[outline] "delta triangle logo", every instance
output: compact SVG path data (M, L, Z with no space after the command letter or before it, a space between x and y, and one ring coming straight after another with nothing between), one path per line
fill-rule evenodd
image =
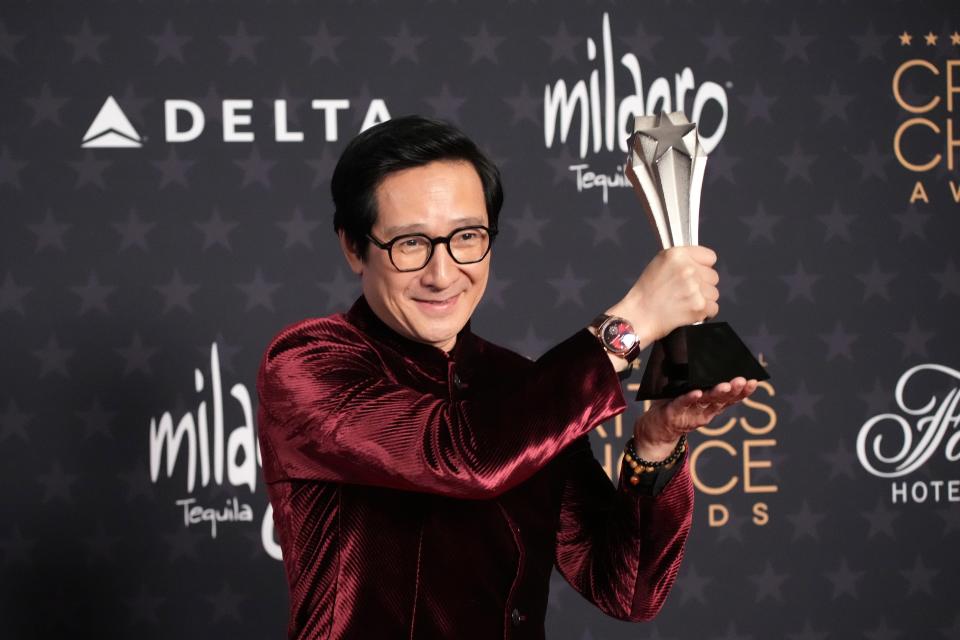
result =
M83 137L82 148L142 148L142 139L113 97L109 95Z

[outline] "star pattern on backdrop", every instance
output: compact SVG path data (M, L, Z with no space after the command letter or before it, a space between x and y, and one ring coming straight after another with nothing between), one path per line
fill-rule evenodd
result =
M230 35L221 35L220 39L226 46L228 50L228 63L232 65L239 60L245 60L251 63L257 63L256 48L264 38L260 36L249 34L244 21L239 21L234 33Z
M855 455L849 451L844 440L839 440L836 447L831 451L826 451L820 454L820 458L826 461L829 468L829 479L833 480L841 476L851 479L854 477L854 466L857 462Z
M558 26L556 32L550 36L542 36L540 39L550 48L550 62L554 63L560 60L565 60L572 63L576 63L576 57L575 48L583 42L582 38L570 34L567 29L566 23L561 21Z
M556 295L555 301L555 305L559 306L566 303L571 303L578 307L583 307L583 301L581 295L582 290L589 283L589 279L577 277L573 271L571 265L567 264L562 275L558 277L547 279L547 283L552 287Z
M133 373L140 373L144 375L148 375L152 374L152 367L150 361L159 350L155 347L146 346L143 341L139 331L134 331L131 337L130 342L127 346L113 349L123 359L123 374L125 377Z
M160 181L159 188L163 189L172 184L186 187L190 186L186 175L197 161L181 159L178 154L175 146L170 146L168 150L166 158L151 163L160 174Z
M614 216L610 207L602 206L598 215L583 218L584 222L591 227L593 234L593 246L595 247L603 243L608 242L616 246L620 245L623 232L621 230L630 220L625 217Z
M960 297L960 273L957 269L952 258L948 258L942 271L932 273L931 277L939 284L938 299L942 299L949 296L956 296Z
M739 38L727 35L719 22L715 22L712 33L698 38L706 50L706 62L710 62L718 59L729 63L733 61L732 48Z
M42 378L50 374L55 373L69 379L70 374L67 368L67 361L74 356L75 350L71 348L62 347L56 334L52 334L43 347L33 350L33 354L40 362L40 368L39 377Z
M311 239L311 234L321 223L317 220L305 219L300 207L295 207L293 212L289 220L275 223L282 230L284 237L284 249L289 249L300 244L308 249L313 249L313 243Z
M15 158L6 144L0 147L0 187L5 186L9 186L17 190L21 189L20 172L26 167L28 163Z
M422 45L426 38L416 35L410 31L406 23L401 21L397 34L394 36L387 36L383 38L389 45L391 50L390 61L390 65L395 65L402 60L408 61L418 65L420 61L418 51L418 47Z
M36 415L21 410L16 400L11 397L7 402L6 406L0 416L0 443L13 438L17 438L23 442L27 442L30 438L27 427L33 420Z
M100 48L111 37L104 35L100 35L93 32L88 20L84 20L81 25L77 33L63 37L71 46L73 50L73 54L71 62L75 64L79 62L88 60L97 63L102 63Z
M782 62L788 62L795 60L805 63L809 63L809 54L807 50L811 43L817 39L816 36L803 34L796 21L793 21L787 33L774 36L774 38L783 50Z
M782 220L783 216L768 214L763 203L761 202L757 204L756 211L752 216L740 216L740 219L746 227L748 233L747 242L752 243L761 237L771 244L775 242L773 231L776 224Z
M104 284L100 282L96 272L91 271L85 283L80 285L72 286L70 288L81 300L81 305L78 314L82 316L89 311L94 310L98 311L104 314L109 314L110 310L107 304L107 298L116 290L115 286Z
M34 289L31 287L18 285L15 280L11 272L7 272L4 276L3 282L0 285L0 314L9 311L14 312L22 316L26 316L23 300Z
M484 60L496 65L500 63L496 51L506 38L502 36L493 35L488 30L486 22L481 22L476 34L468 36L463 36L462 39L470 48L470 63L474 64Z
M326 294L325 310L329 313L346 311L360 295L360 285L359 278L338 266L330 280L317 284Z
M534 214L530 205L525 205L519 217L515 216L506 219L506 224L512 227L513 245L515 247L520 246L526 243L530 243L538 247L543 247L542 234L543 229L549 224L549 220L545 218L539 218Z
M442 83L439 94L425 97L424 100L429 106L433 116L440 119L452 122L459 122L461 118L460 110L467 101L466 98L454 94L447 83Z
M259 307L271 312L275 311L273 297L277 289L281 287L280 282L272 282L264 278L261 268L257 267L252 279L249 282L236 284L236 287L242 291L246 299L245 311L249 311Z
M533 95L530 91L528 83L523 82L517 94L512 96L506 96L502 99L509 106L512 113L510 125L517 125L521 123L529 123L533 125L538 125L540 121L540 115L542 111L540 98Z
M190 314L193 314L193 307L189 298L201 288L198 284L184 282L180 274L179 269L174 269L170 279L167 283L155 287L163 299L163 313L165 314L175 309L180 309Z
M772 107L777 102L779 98L775 96L767 95L760 86L759 82L755 82L752 92L748 95L742 95L738 97L739 102L743 105L745 112L744 116L747 124L757 120L762 120L769 124L773 123L771 111Z
M876 32L874 25L871 21L864 32L858 35L852 35L851 39L856 43L858 51L857 56L857 62L863 62L867 60L874 59L882 61L884 58L882 48L883 44L891 39L889 35L881 35Z
M620 36L620 41L626 48L640 59L652 62L655 60L654 48L663 40L663 37L658 35L654 32L648 32L641 22L637 22L632 34L628 36Z
M831 570L824 573L824 577L829 581L832 589L831 596L834 601L842 597L849 597L855 600L859 598L858 590L859 586L858 582L866 576L866 571L855 570L851 569L846 558L842 558L839 565L835 570Z
M204 222L197 221L193 223L203 236L202 251L206 252L209 249L218 246L230 251L232 250L229 237L231 233L239 224L231 220L224 220L217 207L212 210L209 218Z
M25 566L32 566L34 549L37 545L36 540L23 535L21 525L6 523L3 530L7 532L0 540L0 554L2 554L2 563L4 567L20 565Z
M156 223L142 220L136 209L130 209L127 216L126 220L119 222L115 222L111 224L120 236L120 251L136 247L144 251L149 251L149 247L147 243L147 235L156 225Z
M54 97L48 83L44 83L41 88L39 95L32 97L24 98L24 102L29 106L33 113L30 126L34 127L46 122L48 122L58 127L63 126L60 117L60 113L64 106L69 102L69 98L60 98Z
M842 321L838 320L830 333L822 333L818 336L823 341L827 348L826 359L829 362L838 357L842 357L849 361L853 361L852 345L858 338L859 335L847 332L843 326Z
M893 272L884 271L879 265L878 261L875 260L872 264L869 271L864 273L856 274L856 278L862 283L864 289L863 302L868 301L874 297L879 297L886 301L890 301L889 285L897 275Z
M270 172L277 163L276 161L263 158L257 145L253 145L247 158L243 160L234 160L234 164L242 170L243 176L240 187L243 188L255 183L266 189L271 189Z
M139 29L125 31L123 13L76 10L51 18L30 4L0 19L0 70L7 73L6 134L0 146L0 190L7 222L0 282L0 320L8 324L7 376L0 402L0 447L17 480L0 529L0 567L42 578L60 558L49 544L59 535L79 572L105 577L103 594L118 605L121 636L177 635L170 622L188 611L194 632L260 633L259 621L287 613L262 597L265 572L282 582L282 565L264 555L261 526L267 499L262 481L250 496L255 522L223 524L214 540L206 526L184 525L180 497L214 509L247 490L224 480L184 494L188 441L183 440L169 476L162 453L154 482L148 443L152 419L197 417L203 401L212 430L211 345L217 343L227 434L246 420L232 391L246 387L256 414L255 371L269 336L296 319L346 311L360 294L360 279L345 266L331 226L330 180L340 152L364 122L371 100L383 98L392 117L417 110L459 123L502 168L506 197L493 268L476 316L482 335L536 359L633 284L656 244L630 188L578 189L573 164L610 177L620 173L624 155L592 137L607 126L601 4L550 13L545 4L516 2L475 16L461 3L437 1L414 13L374 0L348 3L329 16L300 4L298 15L192 3L190 15L151 8ZM821 23L801 13L774 11L761 29L743 16L776 3L744 0L718 11L690 12L690 2L666 1L688 18L684 44L674 16L619 5L610 10L615 120L631 115L633 53L645 108L664 78L672 110L687 66L696 78L682 105L689 110L706 82L725 92L727 128L707 164L701 237L718 251L722 312L774 376L754 400L776 412L777 426L751 474L753 485L777 485L766 525L760 526L740 488L717 500L731 509L725 526L707 527L705 499L696 501L694 531L672 598L657 621L623 630L589 605L554 571L548 602L547 635L582 640L683 637L677 619L705 638L864 638L960 637L960 617L940 603L955 579L940 546L960 541L960 511L947 502L891 499L891 484L942 480L939 456L905 479L882 480L865 471L856 453L858 429L874 415L902 412L894 396L898 378L908 367L930 361L958 367L946 327L960 296L960 270L949 244L955 228L946 162L922 176L904 172L889 143L896 126L915 116L890 99L890 77L903 61L923 56L939 67L957 54L960 38L946 13L920 8L913 23L820 1ZM144 139L141 149L82 148L81 138L110 94ZM44 593L50 612L37 623L38 634L82 636L92 615L66 581ZM563 79L568 91L583 80L588 108L576 106L566 141L544 139L544 89ZM164 100L182 97L200 105L205 131L195 142L171 144L164 141ZM700 458L702 471L743 475L742 423L763 424L763 412L746 405L728 414L736 420L727 437L738 455ZM256 144L223 142L222 100L251 99ZM335 142L323 139L323 121L310 99L349 97ZM703 615L732 592L771 616ZM275 141L274 104L285 100L289 131L305 132L303 144ZM906 74L901 93L913 105L931 98L918 69ZM845 617L777 614L808 599L815 610L845 607ZM792 544L803 564L770 552L769 539ZM908 203L909 186L922 177L932 201ZM241 580L214 559L228 556L255 581ZM589 150L579 157L580 115L587 114ZM916 158L942 152L929 131ZM49 522L35 515L43 511L90 516ZM904 605L864 618L880 598ZM597 72L599 111L589 104L592 72ZM619 455L618 443L604 441L596 458ZM204 377L204 391L195 392L194 368ZM709 100L701 124L717 116Z
M76 190L89 184L95 186L102 190L106 188L103 176L104 171L113 163L111 161L98 159L94 152L87 150L83 155L81 159L77 161L72 161L67 163L73 168L77 175L77 179L75 185Z
M87 409L75 411L75 414L83 424L84 439L88 439L95 436L100 436L108 438L112 438L112 424L118 412L108 410L101 406L101 401L99 397L95 397L92 401Z
M785 182L789 183L795 179L799 179L809 183L812 182L810 174L810 170L816 159L816 155L805 153L799 142L795 142L792 150L789 154L779 156L779 161L786 167Z
M185 62L183 50L184 46L190 42L193 38L185 35L178 35L171 20L165 22L164 30L159 34L147 37L153 42L157 49L156 57L154 61L156 66L167 60L171 60L181 64Z
M808 537L816 541L820 540L819 525L827 516L823 513L819 513L815 512L811 509L807 500L803 500L800 509L786 516L793 527L792 541L797 541Z
M4 23L0 20L0 57L12 63L17 63L16 50L17 46L25 39L24 35L10 32Z
M337 48L346 40L346 37L332 34L328 28L326 22L321 22L317 27L316 32L310 36L305 36L300 39L310 48L310 55L309 64L313 65L322 59L338 65L340 62L337 52Z
M74 226L72 224L59 222L49 207L45 212L44 219L39 223L33 223L25 225L36 237L36 244L35 251L38 252L48 248L53 248L63 251L65 250L64 239L66 232Z
M835 80L831 82L828 92L814 97L820 106L821 112L820 122L825 123L830 121L834 118L846 123L848 120L847 108L854 99L855 95L841 93Z
M832 205L829 213L816 216L825 227L825 242L829 242L835 238L842 240L849 243L854 239L851 237L850 228L851 224L857 219L856 215L844 213L839 203L835 201Z
M756 590L755 602L760 603L764 602L769 599L778 602L783 602L782 588L783 584L788 578L787 574L779 573L774 569L771 562L767 560L763 570L759 573L748 576L749 580L754 583Z

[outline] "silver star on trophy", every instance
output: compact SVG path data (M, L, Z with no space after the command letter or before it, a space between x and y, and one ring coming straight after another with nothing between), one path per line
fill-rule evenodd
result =
M663 248L698 245L699 209L704 172L707 156L700 142L696 124L690 122L682 112L635 117L634 133L629 140L629 156L625 165L625 172L642 203L650 222L658 234ZM679 327L654 343L636 399L673 398L694 389L709 389L719 383L740 376L750 379L764 380L771 377L726 322L712 322Z

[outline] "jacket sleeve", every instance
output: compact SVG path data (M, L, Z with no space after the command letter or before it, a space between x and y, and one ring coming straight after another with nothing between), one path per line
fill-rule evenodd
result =
M365 342L314 328L279 336L264 355L257 378L259 435L266 482L300 479L356 483L475 499L492 498L520 483L548 463L559 451L606 419L623 411L625 404L618 378L597 341L585 328L549 351L519 376L510 376L509 383L474 390L466 400L428 394L400 383L384 367L377 355Z
M654 617L660 610L677 576L692 520L693 490L686 454L681 458L680 466L660 493L654 496L638 491L627 482L629 471L622 462L618 485L615 489L592 453L588 438L583 436L564 453L566 470L556 545L556 567L573 588L608 615L627 621L645 621Z

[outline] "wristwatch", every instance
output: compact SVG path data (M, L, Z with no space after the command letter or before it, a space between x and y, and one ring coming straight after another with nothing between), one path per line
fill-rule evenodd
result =
M640 353L637 335L631 323L622 317L601 314L589 325L596 330L597 336L601 344L606 351L628 361L634 360Z

